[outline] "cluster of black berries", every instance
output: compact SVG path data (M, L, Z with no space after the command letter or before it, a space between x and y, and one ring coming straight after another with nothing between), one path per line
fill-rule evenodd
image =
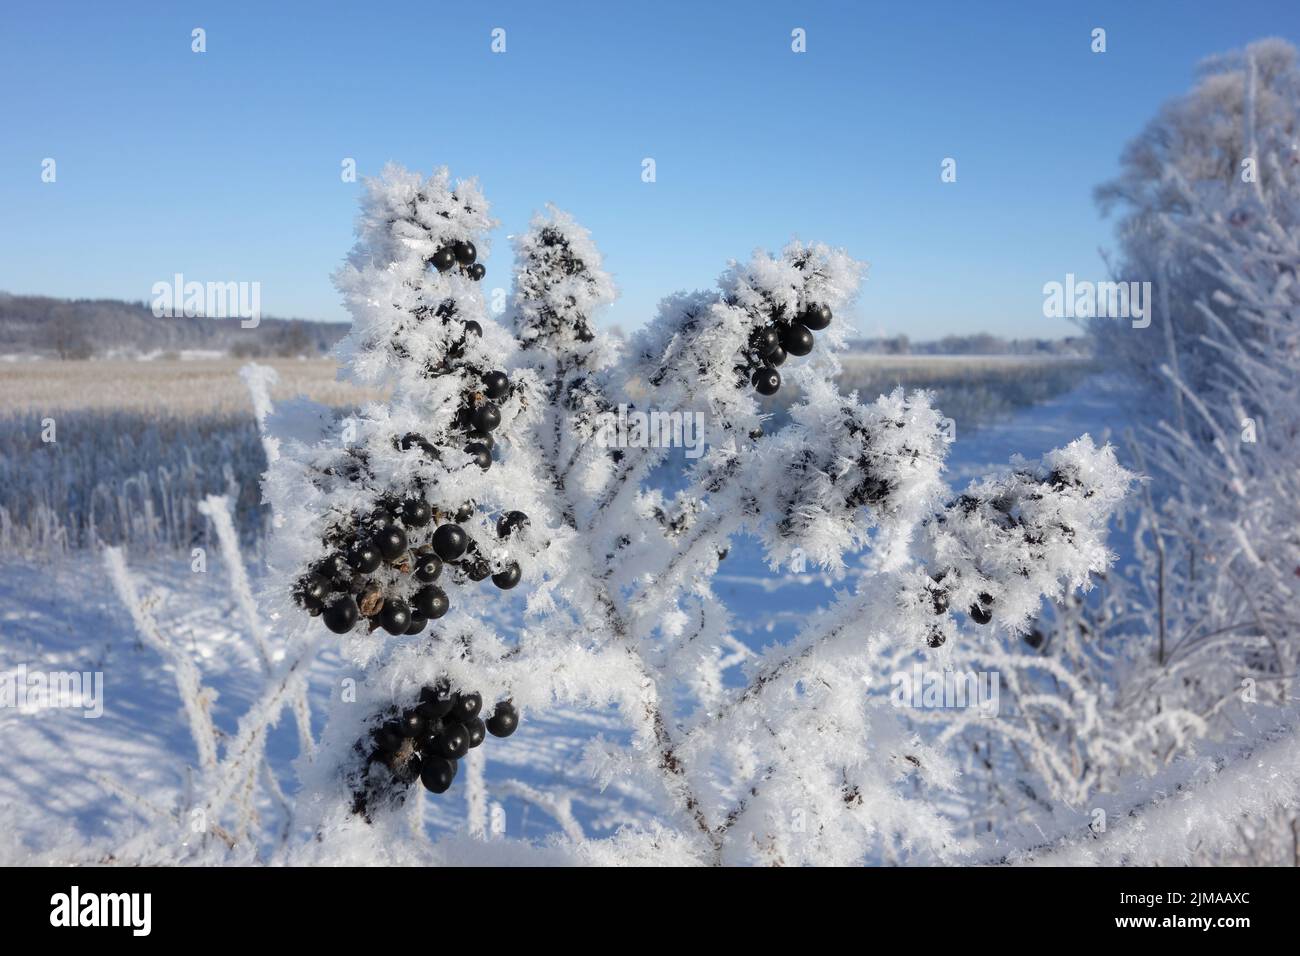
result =
M470 390L463 396L457 411L455 425L465 440L464 449L484 471L490 468L495 440L492 434L500 425L502 420L499 404L511 394L512 385L505 371L491 370L479 373L481 386ZM464 342L471 335L482 336L482 327L476 320L464 320L464 338L452 345L443 361L426 367L425 376L434 377L451 373L454 364L464 356ZM400 448L407 450L417 446L432 459L441 457L435 446L421 435L409 434L400 440ZM456 315L456 306L452 300L445 300L435 311L425 307L415 310L416 318L423 320L432 312L446 323Z
M458 265L471 280L481 281L487 272L483 264L476 262L477 251L473 243L468 241L460 241L438 249L428 261L439 273L446 273Z
M499 702L486 720L481 716L482 698L479 693L455 693L445 683L424 687L415 706L399 713L396 707L386 711L386 721L356 748L367 757L364 780L354 794L354 812L364 813L374 798L392 781L407 788L418 778L431 793L442 794L450 787L457 773L459 759L481 744L489 733L498 738L510 737L519 725L519 713L510 701ZM382 764L388 771L387 777L371 777L371 768Z
M474 514L474 503L466 503L453 513L440 511L418 496L398 501L387 501L351 531L331 536L339 548L298 580L293 596L312 616L320 615L331 632L348 633L362 617L368 619L371 632L379 627L393 635L415 635L423 631L428 621L443 617L449 609L448 595L436 584L446 563L456 580L478 582L490 577L498 588L510 590L520 582L521 568L514 561L496 573L474 542L460 526ZM522 512L512 511L499 518L497 532L503 539L529 520Z
M935 583L928 589L935 616L946 614L949 609L949 590L941 585L947 573L942 571L931 579ZM977 596L977 602L969 607L967 613L971 620L980 625L988 625L992 619L993 596L984 591ZM944 644L945 638L941 630L936 627L931 629L927 642L929 647L936 648Z
M481 374L482 388L466 395L457 413L456 425L463 432L466 443L464 449L482 470L490 469L493 460L492 453L495 443L492 433L501 424L501 414L497 403L510 394L511 384L507 375L501 371L489 371Z
M298 580L294 597L312 616L322 615L327 628L339 634L351 631L361 617L369 620L371 631L379 627L394 635L421 633L428 621L442 617L450 607L447 595L436 583L446 562L458 580L481 581L490 576L500 589L514 588L522 577L518 564L512 563L494 573L488 560L460 526L474 515L474 502L438 509L425 499L424 484L417 480L415 487L384 499L373 513L339 522L325 540L336 551ZM512 385L503 371L488 371L480 374L481 385L465 394L457 413L456 425L467 453L485 471L492 465L493 433L502 422L498 402L510 395ZM350 452L342 467L325 470L353 482L374 476L363 453ZM412 432L393 442L397 450L421 454L434 461L441 457L438 447L424 436ZM503 538L528 520L521 512L508 512L498 523L498 532ZM455 304L447 300L436 312L446 321L455 314ZM481 331L476 322L466 321L466 332ZM430 374L449 374L450 366L434 370Z
M782 318L779 309L771 312L772 322L758 328L752 333L745 355L751 383L760 395L769 396L775 394L781 386L781 375L777 369L789 355L804 356L810 354L814 346L814 332L826 329L832 320L832 311L828 306L811 303L791 321Z

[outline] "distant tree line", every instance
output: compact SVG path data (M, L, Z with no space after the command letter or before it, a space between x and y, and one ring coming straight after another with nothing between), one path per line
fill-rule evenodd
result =
M140 355L197 350L212 351L237 357L313 357L326 354L348 329L347 324L295 319L263 318L255 328L243 328L238 318L156 317L146 302L108 299L60 299L52 297L0 294L0 354L34 355L67 360Z
M853 350L878 354L907 355L928 355L945 354L968 355L1050 355L1087 357L1091 354L1091 345L1086 337L1068 337L1061 339L1009 339L986 333L951 335L925 342L912 342L907 335L856 339L848 343Z

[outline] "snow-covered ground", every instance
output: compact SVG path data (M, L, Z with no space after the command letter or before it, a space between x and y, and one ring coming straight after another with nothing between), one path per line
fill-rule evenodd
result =
M187 784L187 769L198 760L169 665L136 639L130 617L109 584L99 555L82 552L57 563L27 563L10 558L0 561L4 606L0 613L0 674L79 672L103 674L103 716L88 719L80 709L0 707L0 738L5 771L0 777L0 863L22 862L31 850L90 841L105 847L155 810L169 811ZM612 715L556 710L528 714L519 732L507 740L490 739L482 749L489 799L501 806L497 818L510 836L536 838L560 831L565 813L529 800L529 786L571 798L573 819L590 835L607 834L628 820L626 807L640 805L637 793L601 794L580 767L583 748L594 736L618 737L627 732ZM213 559L204 574L191 571L188 560L139 562L127 559L164 634L191 655L218 696L213 710L217 726L228 734L263 687L263 676L230 592L228 571ZM1014 451L1032 457L1087 432L1101 441L1118 418L1116 386L1092 378L1075 390L975 432L958 435L949 460L949 480L957 487L990 464L1005 463ZM839 583L817 574L771 573L752 542L740 541L725 561L715 590L735 615L736 636L753 649L789 636L800 618L828 600ZM444 831L465 828L465 787L435 798L416 788L426 826ZM297 742L292 720L285 718L276 729L268 749L271 764L285 789L293 787ZM324 700L348 672L336 655L319 657L311 674L312 700ZM269 827L279 811L270 805L263 808Z

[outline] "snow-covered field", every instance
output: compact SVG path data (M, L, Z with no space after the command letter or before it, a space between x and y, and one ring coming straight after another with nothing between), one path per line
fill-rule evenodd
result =
M5 606L1 614L0 673L14 678L26 672L82 672L103 674L103 716L88 719L77 708L0 708L0 735L6 772L0 779L0 862L22 862L32 850L92 844L98 854L107 853L130 829L175 806L197 757L170 666L136 638L131 618L108 583L100 556L84 549L56 559L0 559ZM510 835L536 839L575 826L590 835L608 835L640 804L637 793L600 793L581 766L583 746L598 735L618 737L628 732L613 715L556 710L528 714L518 734L480 749L496 827ZM164 634L198 663L207 684L218 692L213 711L217 727L228 735L264 685L256 654L231 595L229 569L214 555L203 574L192 571L188 558L128 556L128 564ZM1018 452L1034 456L1087 432L1102 440L1117 418L1117 386L1093 377L1071 391L978 430L959 434L948 463L955 485ZM735 612L736 636L752 650L789 637L800 620L847 584L818 575L770 572L752 542L742 542L726 559L717 581L718 596ZM454 831L467 825L464 787L437 798L417 789L411 810L432 830ZM284 718L267 748L272 768L285 789L293 787L297 742L292 719ZM318 658L311 673L311 699L320 702L336 691L348 671L331 651ZM285 822L279 806L260 807L268 833ZM252 559L249 570L256 589L258 571Z

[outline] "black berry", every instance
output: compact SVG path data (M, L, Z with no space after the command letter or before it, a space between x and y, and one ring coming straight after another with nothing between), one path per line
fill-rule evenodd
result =
M499 401L508 395L510 391L510 384L509 379L505 372L499 371L488 371L482 377L485 393L492 401Z
M431 583L439 577L442 569L442 560L431 551L421 551L418 555L413 569L413 573L417 580L423 583Z
M445 592L435 585L427 585L418 590L412 597L412 607L429 620L437 620L446 614L449 608L449 601Z
M300 580L294 595L299 604L311 612L317 613L323 610L325 601L332 588L331 582L325 577L317 573L311 573Z
M374 544L378 549L384 559L391 561L397 559L407 550L407 537L403 529L395 525L391 524L384 527L374 538Z
M799 315L799 322L808 329L814 331L819 331L828 327L832 319L832 312L828 306L812 304L808 306L806 310Z
M435 794L440 794L449 789L456 775L457 769L457 760L434 756L423 758L420 775L421 782L426 789Z
M442 731L433 738L433 750L436 755L448 759L457 759L463 757L470 748L469 733L462 723L452 723L444 726Z
M470 418L470 424L475 431L490 432L496 429L501 424L501 417L500 412L496 405L491 402L484 402L475 409Z
M521 578L521 571L520 567L517 563L513 562L506 567L506 568L492 576L493 583L500 589L507 590L514 588L519 582Z
M509 737L518 728L519 718L516 708L510 702L501 702L496 705L492 716L486 722L486 728L494 736L501 738Z
M390 773L395 781L404 786L409 786L417 778L421 768L421 761L418 755L408 753L403 755L379 752L371 756L371 762L382 764Z
M385 601L379 616L379 624L392 635L404 635L411 624L411 611L406 603L390 597Z
M481 263L475 263L468 268L467 272L470 278L475 281L479 281L483 279L486 273L486 267Z
M350 596L345 596L334 601L324 610L323 619L328 629L337 634L342 634L351 630L359 618L359 611L355 600Z
M455 263L455 256L453 250L449 247L445 247L436 251L429 262L441 273L444 273L451 269Z
M752 383L759 394L767 396L773 395L779 390L781 383L781 375L776 369L769 366L766 366L755 371L751 379Z
M475 717L464 724L469 736L469 745L471 749L478 747L484 741L486 734L486 726L483 720L479 717Z
M415 635L421 633L427 625L428 619L423 613L411 608L410 615L410 622L405 632L406 635Z
M321 562L314 568L314 572L332 582L344 582L351 578L351 571L346 557L343 553L336 552Z
M436 447L429 440L418 434L414 433L409 433L402 438L399 443L402 450L409 450L414 447L418 447L424 454L431 458L437 460L440 456Z
M401 507L401 518L408 527L417 528L426 526L430 521L432 514L432 510L428 503L420 499L412 498L404 501Z
M788 356L786 350L779 345L775 350L766 356L766 361L772 366L780 366L786 361Z
M480 337L482 336L482 327L476 320L468 320L464 322L464 329L467 337L471 334Z
M460 694L451 713L451 720L466 722L478 716L482 707L482 695L476 693Z
M395 721L389 721L374 731L372 737L378 750L383 753L394 753L401 747L404 739L400 724Z
M472 442L465 447L465 451L472 457L474 463L481 469L485 471L491 467L492 461L491 451L486 444L478 442Z
M434 687L427 686L421 689L419 708L431 719L440 719L450 712L456 703L457 695L453 694L444 683Z
M428 727L428 718L415 708L404 711L399 722L400 731L404 737L415 738L420 738L425 735Z
M754 337L754 349L760 357L766 357L780 347L780 335L775 327L766 327L759 330Z
M348 553L348 563L355 572L362 574L369 574L376 570L382 562L383 556L378 546L373 541L363 541L355 545Z
M468 266L474 263L476 259L476 249L472 242L465 241L455 243L453 251L456 261L462 265Z
M796 323L786 327L783 333L781 343L786 352L795 356L807 356L814 348L814 336L805 326Z
M496 528L499 537L508 539L515 530L523 527L529 523L528 515L520 511L509 511L498 520Z
M454 524L443 524L436 529L432 538L432 546L437 555L444 561L454 561L460 558L465 552L468 546L468 537L463 529Z

